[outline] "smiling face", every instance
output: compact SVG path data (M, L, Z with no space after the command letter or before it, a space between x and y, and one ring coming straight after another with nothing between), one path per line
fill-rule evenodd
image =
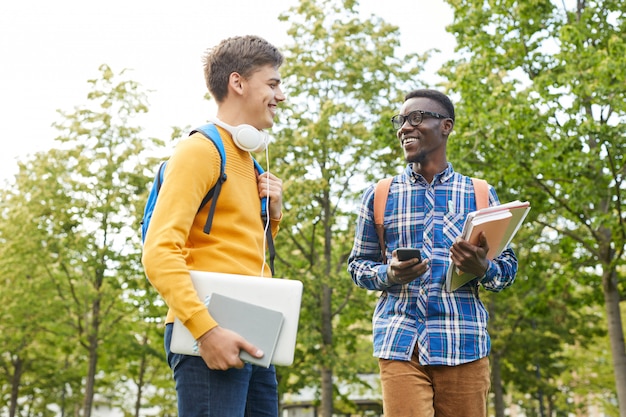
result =
M404 152L405 158L409 163L416 163L420 165L424 165L430 163L440 164L446 161L446 145L448 136L452 129L454 124L450 118L440 119L424 114L421 123L417 126L412 126L409 122L405 120L401 127L397 131L397 136ZM446 110L437 101L424 97L415 97L409 99L404 102L400 110L400 115L407 116L412 112L420 110L428 112L432 112L446 115Z
M286 99L280 87L281 78L278 70L271 65L267 65L261 67L247 78L241 78L240 82L241 84L242 103L240 115L242 119L240 123L246 123L252 125L258 129L263 129L272 127L278 104Z

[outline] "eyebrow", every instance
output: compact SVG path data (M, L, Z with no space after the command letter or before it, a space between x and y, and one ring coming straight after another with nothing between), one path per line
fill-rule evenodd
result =
M267 81L270 82L274 82L278 84L281 84L281 79L279 78L271 78Z

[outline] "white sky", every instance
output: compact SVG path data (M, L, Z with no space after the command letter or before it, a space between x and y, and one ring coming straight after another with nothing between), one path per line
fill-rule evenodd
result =
M0 152L0 183L10 179L17 173L17 160L24 160L28 155L51 148L58 133L50 124L61 119L58 109L68 112L87 104L88 79L99 78L98 66L108 64L116 74L125 69L131 70L129 78L141 84L149 93L150 111L142 125L147 135L168 139L171 126L186 126L204 123L213 111L203 98L206 92L202 73L201 56L204 51L228 36L251 34L259 35L279 47L292 42L285 32L290 25L278 21L279 14L298 4L298 0L110 0L106 2L85 0L3 0L0 5L0 138L4 147ZM364 17L374 14L399 27L401 33L402 53L423 52L434 47L441 50L429 68L434 72L442 62L452 57L455 40L444 28L452 21L452 11L443 0L418 0L414 2L403 0L360 0L360 9Z

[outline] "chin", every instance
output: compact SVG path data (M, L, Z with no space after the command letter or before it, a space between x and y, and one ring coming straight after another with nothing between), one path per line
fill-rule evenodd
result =
M415 154L413 155L405 155L405 158L408 163L422 164L424 162L424 158L423 155Z
M405 151L404 156L405 156L405 160L410 163L415 162L417 162L417 155L414 153L406 153Z

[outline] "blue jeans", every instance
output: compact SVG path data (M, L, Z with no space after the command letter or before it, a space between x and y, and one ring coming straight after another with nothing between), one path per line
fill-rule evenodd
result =
M261 367L247 363L242 370L233 368L225 371L210 370L201 357L178 354L170 352L170 346L173 324L167 324L165 331L165 349L168 363L173 372L177 393L179 417L278 417L278 395L276 373L273 365L268 368Z

